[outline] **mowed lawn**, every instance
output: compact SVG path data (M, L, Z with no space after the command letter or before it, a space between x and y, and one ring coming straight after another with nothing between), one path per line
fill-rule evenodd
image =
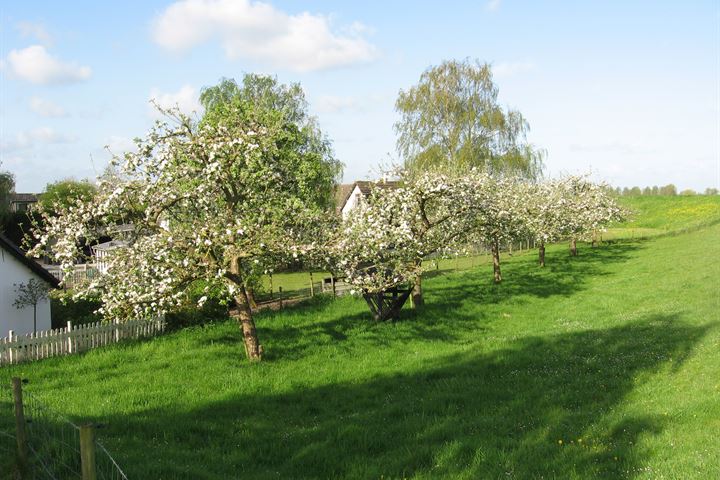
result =
M71 419L104 423L101 439L132 479L211 478L269 479L274 478L573 478L720 479L720 223L682 234L607 244L595 249L581 244L578 258L570 258L564 245L549 247L546 268L537 268L535 254L514 255L503 263L503 284L494 286L488 263L463 272L432 276L425 282L427 305L419 314L407 309L399 323L374 324L363 301L357 298L325 299L281 312L264 312L256 318L267 358L260 364L246 363L238 327L231 320L174 333L156 339L102 349L77 356L0 369L0 381L7 383L14 374L30 379L26 390ZM2 426L12 425L8 402L2 404Z

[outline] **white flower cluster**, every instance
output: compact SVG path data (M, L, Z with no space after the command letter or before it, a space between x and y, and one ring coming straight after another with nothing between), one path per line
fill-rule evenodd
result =
M568 177L561 180L535 184L508 178L494 178L484 172L474 170L463 176L452 177L436 173L429 173L404 181L398 189L375 189L369 201L351 212L328 249L333 271L342 276L360 292L378 292L400 285L414 282L422 272L422 262L430 254L460 254L468 244L482 243L487 245L533 236L540 242L550 242L565 237L581 237L622 217L624 213L616 204L604 186L591 183L584 177Z
M283 134L258 125L198 126L179 113L174 124L158 122L144 140L137 140L137 150L113 161L113 175L99 181L97 197L53 215L45 212L42 227L35 230L37 244L30 254L37 256L47 255L69 273L75 263L91 261L88 247L104 239L114 230L124 245L107 252L105 271L83 284L74 286L73 294L77 297L101 298L101 312L107 318L123 320L168 312L179 306L189 285L199 279L225 284L230 294L238 292L250 276L272 268L278 263L314 249L319 238L318 229L327 224L319 211L308 206L295 174L303 167L296 158L276 154L278 140Z

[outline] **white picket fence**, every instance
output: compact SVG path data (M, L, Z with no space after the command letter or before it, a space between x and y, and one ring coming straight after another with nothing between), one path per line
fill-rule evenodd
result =
M73 325L69 321L66 328L48 330L22 335L16 335L11 330L8 336L0 339L0 365L7 364L15 364L21 362L77 353L94 348L119 342L125 339L147 337L157 335L165 330L165 321L163 317L146 320L134 320L121 323L103 323L99 322L82 325Z

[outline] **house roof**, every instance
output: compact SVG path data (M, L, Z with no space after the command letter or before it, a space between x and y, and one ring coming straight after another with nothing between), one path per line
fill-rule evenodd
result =
M48 282L52 286L57 288L59 285L59 280L56 278L38 263L32 259L27 257L17 246L4 235L0 232L0 247L5 250L13 256L19 261L44 280Z
M33 203L38 201L38 195L31 193L13 193L9 195L11 204L12 203L20 202Z
M344 184L339 186L338 193L343 192L343 197L337 196L336 199L338 200L337 205L339 211L343 209L356 185L363 195L368 197L373 189L395 189L400 185L400 181L388 181L382 180L380 181L357 181L352 184Z

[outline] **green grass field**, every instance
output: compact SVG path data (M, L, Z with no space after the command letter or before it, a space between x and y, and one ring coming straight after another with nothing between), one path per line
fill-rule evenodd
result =
M622 239L644 238L671 233L684 232L711 225L720 222L720 196L697 195L699 196L650 196L620 197L619 202L625 207L632 212L628 221L611 229L602 236L606 239Z
M298 308L258 314L257 321L267 359L253 366L245 361L238 327L231 320L181 331L155 339L96 350L86 354L0 369L1 383L17 374L30 380L27 390L56 410L77 421L95 421L108 425L99 436L131 478L174 479L398 478L452 478L699 479L720 478L720 231L719 216L695 198L663 202L642 198L635 204L640 213L629 227L691 231L644 240L620 240L594 249L581 244L579 257L569 258L565 244L548 248L546 269L537 268L535 254L514 255L503 263L503 284L493 285L491 266L486 262L461 272L430 276L425 283L427 306L419 313L408 309L398 323L374 324L363 301L349 296L336 300L321 297ZM11 429L12 419L6 394L0 412L0 429ZM686 211L699 212L682 221Z

